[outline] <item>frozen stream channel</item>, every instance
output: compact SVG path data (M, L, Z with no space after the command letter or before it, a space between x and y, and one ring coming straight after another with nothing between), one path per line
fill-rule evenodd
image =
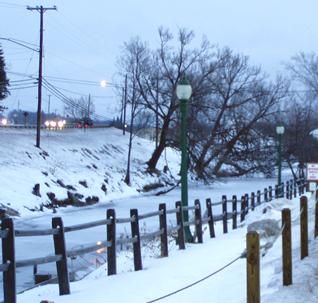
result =
M85 208L77 208L59 209L56 214L48 213L41 214L15 220L15 228L20 230L41 229L51 228L51 218L54 216L61 216L64 222L64 226L68 226L83 223L104 219L106 215L106 208L115 208L117 218L125 218L129 217L129 209L136 208L139 210L139 214L156 211L159 203L167 203L167 209L173 208L176 201L180 200L180 187L164 195L159 196L147 195L140 195L123 199L118 199ZM200 199L204 211L206 198L211 198L213 202L220 202L223 194L227 195L229 200L235 193L239 199L244 194L259 190L263 191L264 188L275 184L275 179L252 178L252 179L245 178L241 179L229 180L225 183L216 183L210 186L200 186L190 185L189 190L189 205L193 205L194 199ZM39 257L54 254L53 241L51 236L43 236L39 237L16 237L16 259L18 260ZM68 250L77 248L82 245L92 244L100 240L105 240L106 234L106 230L105 226L101 226L75 232L66 233L66 244ZM33 285L33 268L27 267L25 268L19 268L17 272L17 282L18 292ZM144 226L148 232L158 229L158 218L154 217L145 220ZM39 265L39 272L49 272L55 275L55 263L47 265ZM117 224L117 235L124 233L130 233L130 225ZM173 215L169 215L168 222L174 222L175 218ZM220 208L213 208L214 214L219 214ZM88 261L86 267L90 266ZM2 286L1 288L1 299L2 297ZM85 268L85 264L81 265Z

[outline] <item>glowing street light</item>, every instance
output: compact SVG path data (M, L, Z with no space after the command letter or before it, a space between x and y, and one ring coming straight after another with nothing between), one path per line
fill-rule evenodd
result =
M107 81L105 80L101 80L100 82L100 86L103 88L105 88L107 85Z

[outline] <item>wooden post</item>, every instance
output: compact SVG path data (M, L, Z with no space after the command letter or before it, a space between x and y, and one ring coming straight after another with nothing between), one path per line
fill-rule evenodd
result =
M286 181L286 198L289 199L289 195L290 189L289 190L290 184L289 186L289 181Z
M294 196L295 199L297 196L297 182L295 178L293 181Z
M253 231L248 233L247 234L247 303L260 303L260 255L259 236L257 232Z
M297 179L298 189L298 195L300 196L302 194L301 183L300 179Z
M245 210L246 206L245 201L245 196L242 196L241 199L241 209L240 220L241 222L245 220Z
M302 196L300 200L300 211L301 209L300 221L301 227L300 225L301 231L301 236L300 234L301 240L301 259L303 259L308 256L308 200L306 196Z
M208 221L210 236L210 238L215 238L214 222L213 215L212 207L212 203L210 198L208 198L207 200L206 198L206 203L207 211Z
M279 198L284 198L285 194L285 186L283 181L280 185L279 194Z
M266 187L264 190L264 198L265 202L268 202L268 190Z
M282 210L282 229L283 227L282 234L282 254L283 274L283 286L287 286L292 284L292 247L291 226L291 214L290 209L286 208Z
M160 204L159 205L159 210L161 213L159 216L159 222L160 230L164 231L163 232L160 237L161 249L161 257L167 257L168 255L168 244L167 225L166 206L166 204L162 203Z
M245 194L245 202L246 208L244 209L246 209L245 213L246 215L249 211L249 195L247 194Z
M223 223L223 233L228 233L227 218L227 199L226 195L223 195L222 198L222 207Z
M253 191L251 194L251 208L253 212L255 208L255 194Z
M236 229L237 227L237 196L235 195L233 195L232 200L232 229Z
M70 294L70 287L68 270L67 263L67 258L65 240L64 227L63 222L61 217L55 217L53 218L52 219L52 228L55 229L59 229L59 233L53 235L54 244L55 252L56 255L61 255L62 259L56 262L57 274L59 287L59 291L60 295L65 295Z
M259 189L257 192L257 205L260 205L261 203L261 192Z
M278 192L279 194L279 187L276 183L275 188L275 199L278 199L279 195Z
M318 235L318 189L316 189L315 196L316 201L315 206L315 224L314 237L316 238Z
M3 291L4 303L16 303L16 273L15 250L15 239L13 219L9 218L4 218L1 223L1 230L7 230L8 233L6 237L2 239L2 264L8 264L8 269L5 271L3 271Z
M137 239L133 242L134 265L134 267L135 271L142 270L142 266L141 247L140 235L139 224L138 209L132 209L130 210L131 224L131 235L133 239Z
M111 224L107 224L107 242L111 242L111 246L107 248L107 267L108 275L115 275L117 272L116 251L116 214L114 209L107 209L107 213L106 214L107 220L111 220Z
M185 249L185 244L184 229L182 217L182 209L181 202L179 201L177 202L176 203L176 210L177 208L176 215L176 222L179 227L178 230L178 237L177 241L179 245L179 249Z
M291 201L293 197L293 180L291 179L289 183L290 183L290 187L289 198Z
M198 240L198 243L203 243L202 223L202 219L201 210L200 202L197 198L195 201L195 227Z
M269 186L268 190L269 196L269 201L272 201L273 197L273 190L272 186Z

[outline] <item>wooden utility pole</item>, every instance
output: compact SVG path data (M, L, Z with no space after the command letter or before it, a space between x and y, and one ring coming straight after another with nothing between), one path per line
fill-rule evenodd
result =
M40 140L41 122L42 100L42 69L43 47L43 19L44 13L48 10L56 10L56 6L52 7L45 7L41 6L31 7L28 6L27 9L31 11L37 10L40 14L40 36L39 57L39 63L38 84L38 99L37 118L37 122L36 143L36 147L40 148Z
M123 116L123 135L125 135L126 127L126 115L127 99L127 73L125 76L125 80L124 95L124 99Z

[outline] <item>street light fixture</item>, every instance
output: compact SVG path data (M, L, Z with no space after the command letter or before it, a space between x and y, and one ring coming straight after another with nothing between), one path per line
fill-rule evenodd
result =
M277 161L278 169L278 178L277 182L278 188L278 197L281 197L282 190L281 186L282 180L281 174L282 168L282 137L285 131L284 126L277 126L276 129L276 131L278 139L278 157Z
M192 88L189 82L185 76L179 82L176 89L176 95L180 101L181 123L181 158L181 201L182 207L188 207L188 186L187 173L188 163L187 140L187 103L191 96L192 92ZM188 242L193 242L193 238L189 226L185 226L184 229L185 240ZM182 210L182 216L183 222L189 222L189 217L188 210Z

